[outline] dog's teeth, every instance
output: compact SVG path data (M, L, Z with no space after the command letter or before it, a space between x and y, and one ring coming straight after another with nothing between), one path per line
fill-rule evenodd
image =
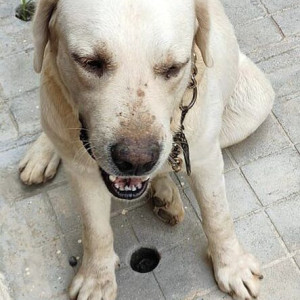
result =
M134 186L132 186L132 191L136 191L136 187Z
M146 181L151 177L148 176L146 177L144 177L141 179L143 183L144 182Z
M115 183L117 184L114 184L115 188L119 189L119 184Z
M140 183L138 183L137 186L138 189L141 189L142 188L142 184Z
M122 186L120 186L119 189L120 191L124 191L124 187Z
M116 180L116 176L110 175L109 177L110 181L114 182Z
M130 191L131 190L129 186L125 186L125 191Z

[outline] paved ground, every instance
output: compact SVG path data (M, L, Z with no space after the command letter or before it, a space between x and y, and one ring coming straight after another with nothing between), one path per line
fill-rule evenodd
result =
M300 294L300 80L300 6L298 0L222 0L235 27L241 47L269 76L277 93L276 102L272 113L258 131L242 143L224 151L225 169L228 196L235 222L237 232L243 244L259 258L263 265L265 277L260 300L300 300ZM72 204L73 197L62 169L53 181L43 186L26 187L20 183L16 166L29 144L39 132L38 76L32 71L32 41L30 35L30 25L14 18L14 8L19 0L0 0L0 218L0 268L3 272L14 300L67 299L66 290L76 270L69 267L68 258L72 255L82 257L80 220ZM191 190L180 175L175 180L181 188L186 210L185 222L177 227L171 228L163 224L152 215L150 204L140 202L134 207L127 207L118 202L113 202L112 223L115 234L115 248L121 259L121 268L117 273L119 288L119 300L157 300L161 299L172 300L210 300L229 299L226 295L219 292L213 279L210 263L206 256L206 242L200 223L199 211ZM156 247L163 257L155 272L142 275L132 271L128 263L131 253L141 245Z

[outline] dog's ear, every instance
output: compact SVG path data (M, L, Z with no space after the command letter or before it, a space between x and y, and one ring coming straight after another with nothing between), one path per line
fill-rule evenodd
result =
M39 0L38 3L33 23L34 47L34 68L37 73L41 72L43 61L44 55L44 51L48 41L49 33L49 23L53 12L57 4L58 0Z
M209 43L210 35L210 27L211 23L210 16L208 8L208 2L210 1L204 0L195 0L195 6L196 16L198 23L198 27L195 38L196 43L201 52L202 58L204 62L207 67L212 67L213 65L213 59L210 52L210 47Z

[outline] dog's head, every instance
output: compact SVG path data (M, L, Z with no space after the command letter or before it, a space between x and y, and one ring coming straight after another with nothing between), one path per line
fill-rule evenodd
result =
M179 105L190 79L194 39L195 37L205 63L209 65L211 61L208 44L209 34L209 18L206 1L200 0L139 0L135 1L103 0L40 0L38 6L34 22L35 55L34 66L37 72L41 72L45 48L48 41L62 82L79 112L86 131L92 154L100 166L105 183L112 194L118 198L132 199L140 197L146 189L149 176L165 163L171 151L173 134L170 125L174 111Z

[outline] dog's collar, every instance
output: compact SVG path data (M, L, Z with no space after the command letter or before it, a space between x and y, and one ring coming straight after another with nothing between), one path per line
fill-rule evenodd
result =
M194 105L197 99L198 92L197 89L197 83L196 76L198 71L196 64L197 57L195 53L193 55L193 65L190 83L189 82L188 89L193 89L193 94L192 99L188 105L183 105L183 100L181 101L180 108L181 112L180 125L179 130L174 134L173 139L173 144L171 152L169 156L168 160L172 167L173 171L178 172L182 169L183 160L178 156L183 152L186 167L186 171L189 176L191 172L191 167L189 155L189 145L184 133L184 127L183 123L187 113Z

